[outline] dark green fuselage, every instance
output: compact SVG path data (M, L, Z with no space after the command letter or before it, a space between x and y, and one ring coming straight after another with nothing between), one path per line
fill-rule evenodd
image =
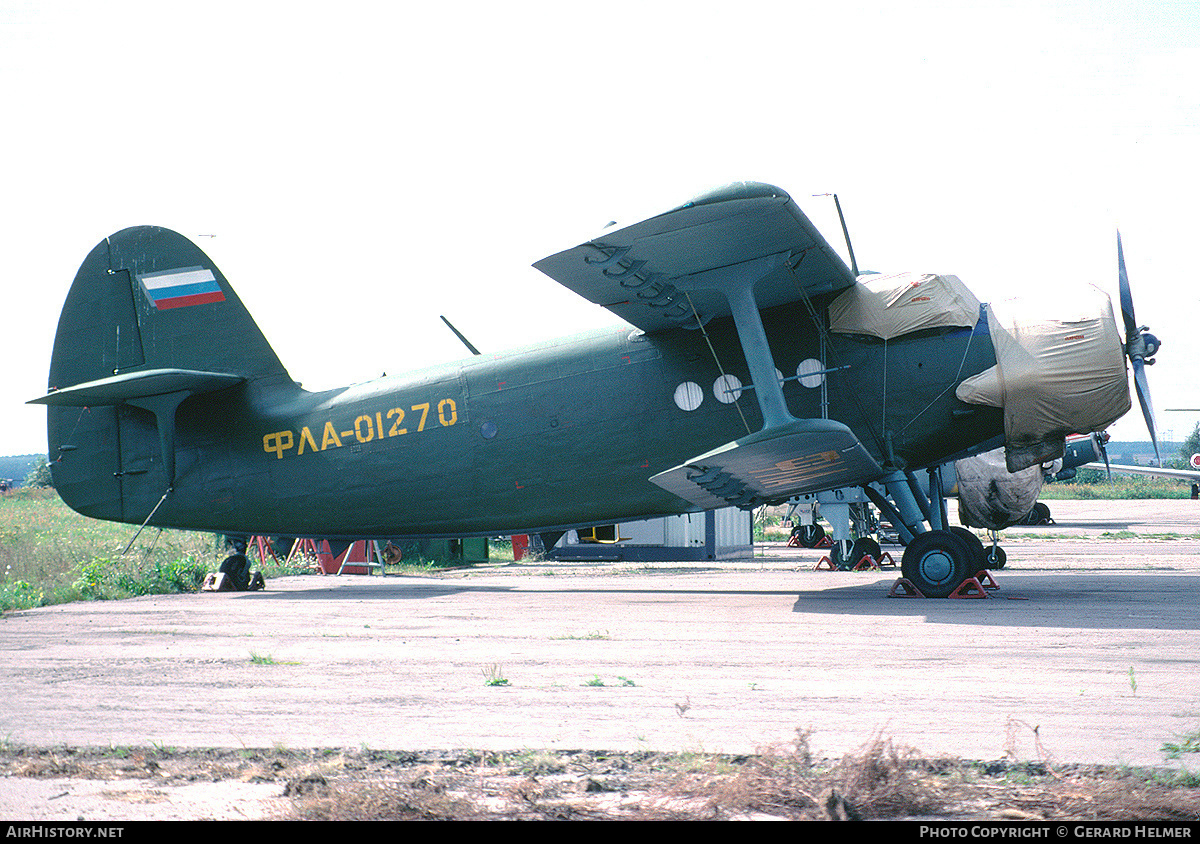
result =
M649 482L651 476L763 426L753 391L745 388L736 402L717 401L713 386L724 370L748 386L750 380L732 321L725 318L700 331L678 330L650 336L622 327L500 355L488 355L327 392L306 392L287 379L252 381L228 390L192 397L178 408L176 483L153 523L228 532L339 537L499 534L622 521L694 510L694 506ZM926 467L1002 434L1001 411L963 404L953 396L957 383L995 363L986 328L926 331L889 341L849 335L829 335L826 362L828 390L802 386L794 375L799 361L820 357L819 332L800 307L788 307L762 313L789 409L796 418L821 417L823 399L831 417L848 425L882 466ZM152 413L131 407L106 410L121 415L122 443L118 499L98 502L91 515L141 523L166 489ZM704 398L695 410L683 410L672 397L683 382L699 384Z
M446 365L327 392L305 392L289 375L227 281L195 244L167 229L135 226L107 238L90 252L75 278L59 320L46 397L50 459L56 487L68 505L95 518L151 525L226 532L335 538L480 535L543 531L694 511L702 507L649 479L764 428L761 410L732 315L714 317L702 329L674 327L649 332L621 327L502 354L477 356ZM996 363L985 321L972 328L928 329L889 340L823 332L826 308L837 291L759 310L771 356L780 375L785 412L798 420L828 417L845 425L883 472L924 467L1002 441L1002 410L962 403L953 394L960 381ZM804 386L796 375L800 362L828 370L822 386ZM715 384L723 375L736 378L744 389L732 396ZM184 282L199 279L199 295Z

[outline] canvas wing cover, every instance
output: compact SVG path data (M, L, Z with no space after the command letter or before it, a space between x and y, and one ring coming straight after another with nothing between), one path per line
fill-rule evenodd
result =
M856 283L853 274L789 196L777 187L743 181L695 198L679 208L612 232L534 263L535 267L567 287L649 333L730 314L730 308L720 289L729 269L743 266L760 279L754 289L760 309L846 289Z

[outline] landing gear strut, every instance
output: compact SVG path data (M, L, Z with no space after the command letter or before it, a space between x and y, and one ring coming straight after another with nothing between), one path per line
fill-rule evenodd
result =
M878 508L881 517L892 525L905 549L901 564L903 575L915 588L928 597L948 597L965 581L986 569L999 569L1005 565L1005 555L993 530L990 545L986 545L975 533L961 526L949 526L941 466L929 469L929 482L924 486L911 471L897 471L873 483L857 488L845 488L802 496L794 501L792 513L801 507L810 508L793 534L798 543L810 547L807 540L824 532L814 521L815 506L820 506L833 531L829 560L835 569L852 570L865 555L877 560L881 555L879 543L869 535L878 530L879 523L868 508L868 502Z

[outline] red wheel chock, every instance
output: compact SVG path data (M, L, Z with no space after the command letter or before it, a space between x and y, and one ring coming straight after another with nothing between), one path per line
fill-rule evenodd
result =
M887 597L909 597L926 598L907 578L899 578L894 583ZM903 594L900 593L903 589Z
M952 599L984 599L990 597L979 580L974 576L963 581L948 597Z
M888 552L884 551L876 561L877 565L881 568L886 567L890 567L894 568L896 564L894 560Z
M832 546L832 542L828 536L823 536L816 544L810 547L815 548L828 548ZM808 547L801 544L797 535L792 535L786 543L786 547Z
M814 571L826 570L835 571L838 569L834 564L829 556L823 556L814 567Z
M988 570L984 569L979 571L975 576L975 578L984 588L997 590L1001 588Z
M982 570L974 577L968 578L947 597L954 599L985 599L991 597L986 590L1000 588L988 570ZM899 578L893 585L888 597L926 597L907 578ZM901 589L906 594L899 594Z
M863 556L853 568L854 571L879 570L880 567L878 562L868 554L864 554Z

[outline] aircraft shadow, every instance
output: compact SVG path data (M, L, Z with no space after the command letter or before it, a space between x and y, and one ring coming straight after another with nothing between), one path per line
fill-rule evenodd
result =
M239 593L237 597L250 600L324 601L369 600L410 600L442 597L465 593L506 593L514 591L513 587L476 584L465 585L415 583L398 578L388 578L383 582L355 583L351 590L341 587L321 587L296 591L272 591L268 580L266 592Z
M594 596L599 603L607 596L619 601L625 596L669 595L694 597L697 602L727 596L794 597L791 613L856 617L919 617L928 623L978 626L1110 629L1196 630L1200 625L1200 576L1141 573L1125 575L1076 574L1066 577L1022 577L1010 573L998 576L999 590L987 590L988 598L934 599L889 596L893 580L814 590L689 588L672 587L668 579L647 588L600 588L576 587L540 589L526 582L516 586L425 583L399 578L371 583L355 583L351 589L323 587L294 591L270 592L245 593L238 598L275 601L417 600L473 593L515 593L554 596L569 594Z
M1113 629L1195 630L1200 623L1200 576L1168 576L1140 573L1124 576L1073 574L1068 578L1021 578L1003 574L996 576L1001 588L987 591L988 598L926 599L915 597L886 597L891 584L865 584L800 593L791 612L858 616L921 617L928 623L978 626Z

